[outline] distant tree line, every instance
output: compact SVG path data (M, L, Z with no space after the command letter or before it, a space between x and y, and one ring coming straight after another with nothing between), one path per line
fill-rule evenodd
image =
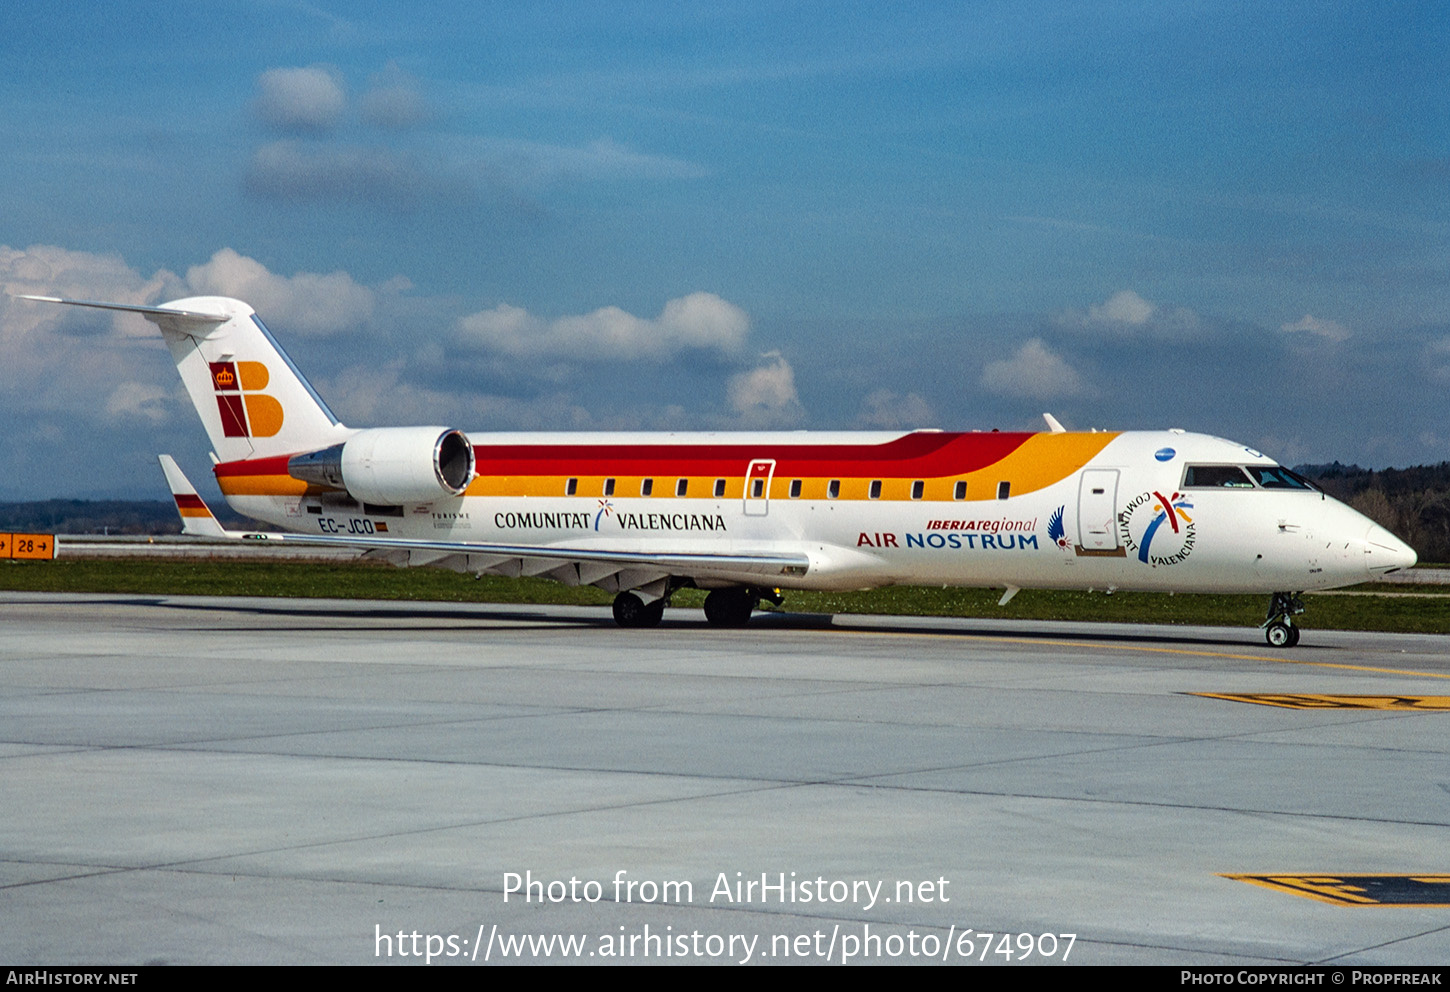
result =
M122 535L155 535L180 533L181 527L175 504L170 500L146 501L53 499L27 502L0 502L0 532L24 532L81 535L103 534ZM241 526L242 519L223 506L216 515L226 526Z
M1312 480L1326 491L1387 528L1413 546L1422 562L1450 562L1450 462L1399 469L1372 470L1334 462L1326 465L1303 465L1294 467L1296 471Z

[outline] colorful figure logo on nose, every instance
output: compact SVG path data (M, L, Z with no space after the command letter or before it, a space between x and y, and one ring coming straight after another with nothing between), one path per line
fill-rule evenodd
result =
M1175 564L1185 559L1191 553L1196 542L1196 529L1194 521L1184 510L1194 508L1187 495L1176 491L1169 498L1154 490L1144 493L1131 500L1119 516L1119 535L1124 546L1138 557L1139 561L1154 567Z

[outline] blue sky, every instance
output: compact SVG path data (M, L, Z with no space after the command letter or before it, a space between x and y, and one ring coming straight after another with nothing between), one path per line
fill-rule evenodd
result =
M1234 3L634 4L19 3L0 7L0 280L5 290L152 303L205 291L250 301L348 424L445 423L469 429L1038 428L1045 409L1071 427L1183 427L1237 438L1289 463L1337 459L1378 466L1450 460L1450 87L1450 12L1436 4ZM153 453L171 450L196 477L205 476L205 440L159 343L139 318L55 312L0 298L0 499L162 493Z

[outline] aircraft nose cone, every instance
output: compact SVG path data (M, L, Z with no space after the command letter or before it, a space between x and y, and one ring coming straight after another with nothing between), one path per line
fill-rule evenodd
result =
M1397 570L1411 568L1417 561L1417 554L1413 549L1380 525L1372 525L1365 536L1365 561L1367 572L1372 579Z

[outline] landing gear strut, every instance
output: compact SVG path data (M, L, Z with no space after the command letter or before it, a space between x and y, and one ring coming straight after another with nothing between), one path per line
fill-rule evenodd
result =
M629 628L641 628L657 626L661 621L666 604L666 598L660 598L646 604L637 593L630 591L618 593L613 603L613 616L619 626Z
M1269 645L1275 647L1292 647L1298 644L1300 637L1300 630L1293 622L1292 617L1304 612L1304 606L1299 593L1279 592L1272 595L1266 619L1261 626L1265 631L1266 639Z

